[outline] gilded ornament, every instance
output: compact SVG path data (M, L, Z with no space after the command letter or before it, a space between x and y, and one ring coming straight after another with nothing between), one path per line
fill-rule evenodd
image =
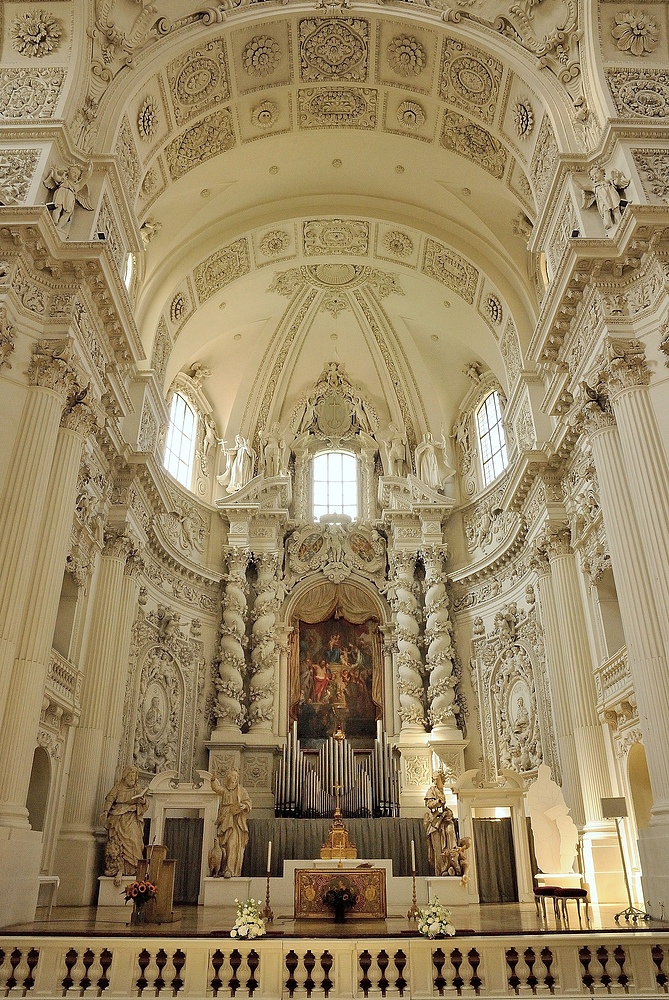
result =
M260 35L251 39L245 47L242 54L242 60L245 70L249 75L263 77L272 73L279 64L281 52L278 42L269 35Z
M138 114L137 125L140 137L147 142L154 137L157 131L158 119L158 106L157 102L153 96L149 95L144 100Z
M512 110L512 118L516 134L521 138L527 138L533 130L534 124L534 115L532 107L530 103L527 99L522 99L517 101Z
M413 242L407 234L397 230L386 232L383 238L383 245L387 251L398 257L407 257L413 252L414 246Z
M616 42L618 49L629 52L635 56L642 56L654 50L658 44L659 34L656 20L653 16L640 10L631 10L615 14L613 27L611 33Z
M290 244L290 236L287 232L280 230L276 230L266 233L259 242L259 247L262 253L267 256L276 256L284 252Z
M264 101L252 109L251 114L251 123L257 127L263 129L268 129L277 121L279 108L273 101Z
M418 76L426 66L426 57L425 50L415 37L406 35L400 35L392 39L387 50L388 59L391 69L399 75L406 77Z
M425 123L425 114L422 107L418 103L411 101L406 101L401 103L397 110L397 118L400 125L404 128L412 130L419 128Z
M53 16L45 10L39 9L25 12L17 16L11 26L12 43L15 50L24 56L41 58L57 50L62 33L61 23Z

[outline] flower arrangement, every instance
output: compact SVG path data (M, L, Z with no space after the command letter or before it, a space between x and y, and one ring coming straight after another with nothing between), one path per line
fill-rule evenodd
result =
M233 927L230 932L230 936L234 938L238 937L243 938L251 939L263 936L266 932L265 923L261 914L261 902L253 899L249 899L245 902L241 902L237 899L234 900L237 905L237 918Z
M342 922L345 910L354 907L358 898L355 887L346 879L340 877L331 880L326 887L322 897L323 903L334 910L335 914L335 922Z
M144 906L149 900L154 899L157 895L157 886L147 879L136 880L126 886L122 893L125 897L125 903L132 901L138 908Z
M425 908L418 911L418 930L420 934L429 938L435 938L441 936L455 936L455 927L452 922L450 910L446 907L435 897L434 901Z

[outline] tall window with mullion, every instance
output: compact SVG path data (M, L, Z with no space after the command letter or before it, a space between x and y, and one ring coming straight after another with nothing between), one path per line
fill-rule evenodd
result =
M337 513L349 515L352 519L356 519L358 512L358 459L350 453L331 451L316 455L313 460L313 477L312 484L313 516L315 521L325 514Z
M485 399L476 414L484 483L485 487L504 471L508 463L507 452L499 394L494 390Z
M189 490L192 485L192 481L197 429L197 414L185 398L180 393L175 393L172 399L169 428L167 436L164 459L165 468L179 482Z

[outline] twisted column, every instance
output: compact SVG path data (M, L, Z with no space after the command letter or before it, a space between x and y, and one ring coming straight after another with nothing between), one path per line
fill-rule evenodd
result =
M461 734L457 727L458 706L455 701L455 690L457 683L454 660L455 652L452 643L453 628L449 614L450 601L446 592L447 577L443 570L444 555L442 549L431 547L424 552L426 575L425 616L426 620L424 638L426 650L426 666L429 676L429 684L427 694L429 706L428 715L435 737L440 739L459 738Z
M250 553L245 549L231 548L228 554L228 572L225 577L222 619L219 634L218 674L213 678L217 696L214 709L217 720L216 733L232 729L237 736L247 714L243 705L243 691L246 666L244 653L247 605L246 595L248 590L246 579L246 570Z
M275 678L279 649L276 639L276 622L280 604L278 593L279 583L277 576L279 564L279 553L263 553L256 557L257 574L256 593L252 615L253 619L251 638L251 677L249 689L249 717L251 730L271 730L274 712Z
M416 553L400 552L395 554L392 565L393 577L391 602L396 622L394 636L398 651L397 656L398 686L400 707L399 712L402 729L425 729L425 717L424 670L419 647L421 614L416 596L416 586L414 576Z

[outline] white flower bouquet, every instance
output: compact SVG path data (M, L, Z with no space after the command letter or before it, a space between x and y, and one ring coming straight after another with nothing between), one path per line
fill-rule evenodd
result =
M233 927L230 932L230 937L237 938L253 939L263 936L266 932L265 923L261 914L261 902L249 898L245 903L235 899L237 906L237 918Z
M429 938L435 938L441 936L455 936L455 927L452 922L450 910L446 907L435 897L434 901L425 908L419 910L417 927L420 934Z

